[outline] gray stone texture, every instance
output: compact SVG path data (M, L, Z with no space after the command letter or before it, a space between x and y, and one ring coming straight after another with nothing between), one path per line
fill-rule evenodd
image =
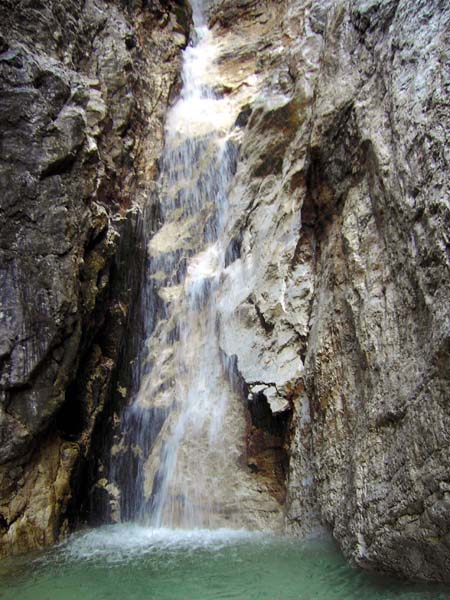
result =
M449 126L449 51L450 7L439 0L385 0L250 2L215 2L210 15L217 34L242 33L228 57L252 57L264 82L261 93L250 104L240 144L240 156L231 195L230 239L240 239L240 251L224 282L224 299L232 309L221 325L222 348L227 355L233 356L252 397L265 395L274 413L290 411L290 458L287 506L287 527L303 533L320 521L329 527L347 557L360 566L427 580L450 580L449 270L448 265L449 197L448 144ZM276 11L276 23L258 47L242 32L268 19Z
M125 332L130 292L126 271L118 273L118 257L126 254L135 260L132 249L123 246L139 243L128 234L153 184L163 136L163 119L172 89L177 86L180 52L186 40L189 11L183 2L107 2L103 0L4 1L0 5L0 369L0 554L20 551L53 542L69 527L66 515L81 461L88 457L93 429L108 397L108 388Z

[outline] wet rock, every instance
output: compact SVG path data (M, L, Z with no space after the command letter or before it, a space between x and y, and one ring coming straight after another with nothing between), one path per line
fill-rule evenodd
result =
M448 101L443 94L449 79L442 66L448 58L449 9L442 2L386 2L316 3L293 0L284 4L264 3L265 17L276 15L265 38L266 48L258 47L259 93L245 103L250 119L240 134L240 153L230 197L229 241L239 236L239 254L228 262L221 295L229 311L220 324L221 346L227 355L236 357L236 366L251 391L265 395L274 412L286 402L291 406L289 474L287 480L287 526L303 533L320 521L331 529L347 557L361 566L428 580L449 580L447 489L449 456L448 443L449 300L447 231L450 213L443 200L449 188L444 152L449 132ZM263 4L221 2L212 6L210 23L237 48L229 47L221 68L230 80L237 71L232 54L251 62L253 35L262 27L259 17L251 24L248 15ZM296 81L290 85L286 73Z
M122 339L127 321L127 307L137 282L120 273L117 266L123 236L142 208L156 176L155 162L161 147L164 116L172 86L178 77L181 37L185 42L190 13L184 3L158 3L149 10L144 3L86 2L83 6L71 0L49 4L5 1L0 8L2 35L0 42L0 134L2 138L0 173L2 229L0 235L0 453L2 488L0 504L5 523L0 536L0 555L52 543L75 523L74 511L84 492L77 479L91 458L91 447L97 425L105 415L110 383L123 343Z

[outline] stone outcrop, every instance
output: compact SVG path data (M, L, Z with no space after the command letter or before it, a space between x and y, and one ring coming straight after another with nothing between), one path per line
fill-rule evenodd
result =
M130 304L137 284L135 265L145 257L139 237L141 208L151 189L157 171L156 162L162 147L164 113L178 82L180 52L186 43L190 15L188 5L181 1L107 2L102 0L34 2L4 0L0 7L0 136L1 227L0 248L0 554L20 551L54 542L71 524L70 507L76 505L75 491L87 484L78 480L90 458L94 430L104 414L105 402L113 397L112 376L123 344Z
M347 557L360 566L428 580L448 580L450 515L449 379L448 163L446 157L449 127L448 66L450 10L444 1L419 1L260 2L215 2L210 19L216 33L234 41L222 66L251 61L261 82L260 93L242 110L240 154L231 193L230 243L236 248L223 285L223 296L231 311L221 324L222 349L235 359L240 374L246 383L250 405L264 397L275 415L290 414L290 461L287 485L287 527L304 532L320 521L329 526ZM267 36L253 44L250 33L274 19Z

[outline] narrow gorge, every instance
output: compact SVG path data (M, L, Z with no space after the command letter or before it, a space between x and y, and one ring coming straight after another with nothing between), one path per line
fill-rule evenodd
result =
M448 164L450 8L441 0L89 0L77 1L3 0L0 4L0 229L0 556L19 555L62 543L63 591L83 560L136 561L136 585L147 586L141 573L144 557L155 570L155 594L135 598L247 598L258 568L271 556L277 566L261 598L356 598L363 589L367 599L450 598L449 588L402 588L388 578L450 583L449 204ZM186 573L198 578L188 556L204 553L205 573L216 579L216 552L245 565L241 589L201 595ZM36 568L45 572L34 591L11 587L11 598L31 598L48 575L51 548ZM179 567L170 593L156 574L172 562ZM331 588L315 565L321 555L332 573L346 572ZM316 574L318 589L293 575L299 562ZM320 546L322 537L331 536L354 571L340 562L331 545ZM376 585L363 571L382 574ZM82 598L107 598L93 589Z

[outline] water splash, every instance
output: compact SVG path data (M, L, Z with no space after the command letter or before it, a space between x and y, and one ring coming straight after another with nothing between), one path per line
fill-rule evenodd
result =
M219 524L215 516L229 512L229 499L225 490L232 482L239 455L239 428L233 422L244 421L229 404L236 394L235 383L230 375L232 363L221 353L217 333L218 313L218 292L224 268L227 243L224 233L227 217L227 191L235 169L236 149L227 137L235 117L225 98L219 98L214 90L216 46L206 25L200 2L193 2L194 29L193 40L184 52L182 76L183 86L179 100L169 112L166 125L166 144L159 181L162 226L149 243L150 264L148 297L149 311L153 316L147 329L146 362L138 394L132 406L126 411L123 422L131 444L122 468L124 517L149 521L154 527L210 527Z
M108 526L74 535L66 542L39 554L14 557L0 563L0 595L3 600L78 600L100 600L108 598L132 598L136 600L211 600L259 598L263 600L294 600L310 598L317 600L393 600L449 600L448 586L409 584L390 579L385 575L373 576L345 564L343 557L326 537L308 542L236 530L183 530L151 529L130 524Z
M102 527L76 535L60 546L60 552L65 560L92 561L103 560L108 563L128 563L132 560L155 554L164 553L168 556L181 552L205 550L217 552L228 546L235 545L244 542L270 542L271 538L257 532L220 528L215 530L205 529L186 530L182 529L153 528L145 527L135 524L123 524Z

